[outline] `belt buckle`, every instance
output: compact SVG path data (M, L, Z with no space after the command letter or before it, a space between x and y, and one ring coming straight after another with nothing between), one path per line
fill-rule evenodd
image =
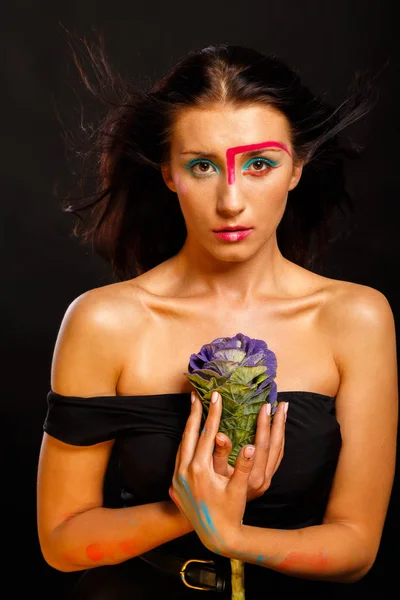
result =
M191 559L187 560L181 567L180 574L181 578L185 586L192 589L207 591L211 591L215 588L211 587L204 586L202 587L194 586L190 584L186 581L185 573L187 566L191 563L211 564L215 564L213 560Z

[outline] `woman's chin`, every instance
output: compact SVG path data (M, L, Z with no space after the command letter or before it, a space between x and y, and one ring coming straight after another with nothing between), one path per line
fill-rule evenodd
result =
M242 263L246 262L252 258L255 254L254 250L239 248L227 248L224 250L217 250L217 252L214 248L211 254L217 261L225 263Z

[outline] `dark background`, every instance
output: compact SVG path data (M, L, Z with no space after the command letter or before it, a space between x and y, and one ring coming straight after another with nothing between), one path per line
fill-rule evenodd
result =
M309 1L197 2L77 1L16 0L2 5L0 17L1 124L1 192L3 257L2 278L2 389L2 510L3 582L11 581L13 598L23 598L26 592L37 592L43 597L62 598L77 575L60 573L45 564L37 542L35 494L37 464L50 380L50 367L55 340L64 312L75 297L86 290L111 283L111 269L71 237L72 219L60 211L60 192L76 186L55 108L61 113L66 126L76 130L81 119L80 104L85 104L84 119L94 117L98 110L81 87L64 31L93 40L96 30L104 34L110 60L124 76L155 79L165 73L180 56L195 48L221 42L244 45L281 56L300 71L306 84L337 103L343 100L352 75L358 70L379 74L374 82L379 93L379 104L361 124L352 127L351 136L367 147L364 158L349 171L349 188L356 200L355 228L332 245L325 262L323 274L375 287L386 295L398 320L400 300L397 283L399 262L398 227L398 136L399 60L394 1ZM391 546L399 540L399 479L397 475L378 559L370 573L358 584L345 588L357 596L360 591L380 592L395 583L398 551L391 555Z

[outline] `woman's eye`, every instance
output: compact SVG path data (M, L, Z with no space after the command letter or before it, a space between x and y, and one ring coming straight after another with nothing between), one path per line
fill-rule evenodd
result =
M248 173L252 173L257 172L261 173L269 171L272 168L277 166L278 162L265 158L257 158L249 160L244 166L242 170Z
M209 161L197 159L189 162L186 166L195 176L199 177L203 177L211 175L215 172L219 171L218 167L217 167L210 162Z
M193 169L193 170L197 170L195 168L196 166L199 172L203 173L207 173L210 169L211 165L209 163L205 162L198 162Z
M256 169L254 170L262 170L263 168L266 164L264 161L259 160L252 162L252 166Z

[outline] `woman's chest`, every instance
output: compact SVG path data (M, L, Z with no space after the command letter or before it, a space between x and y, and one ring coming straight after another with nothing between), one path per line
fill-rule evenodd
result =
M118 383L118 395L172 393L191 391L191 385L185 376L191 354L197 353L203 345L221 337L231 337L240 332L250 337L264 340L277 357L277 373L276 382L279 390L307 390L335 396L339 385L339 375L333 353L331 335L321 316L321 307L312 304L294 310L280 311L264 308L209 308L202 311L168 309L155 311L143 321L143 325L130 328L128 323L125 329L126 334L122 340L124 361Z

